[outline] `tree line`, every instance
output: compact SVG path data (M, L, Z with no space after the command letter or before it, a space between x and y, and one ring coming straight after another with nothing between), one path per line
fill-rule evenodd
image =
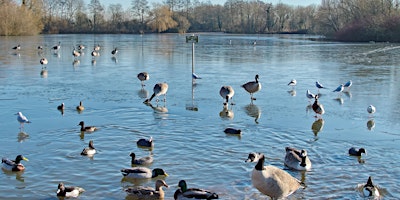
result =
M258 34L283 33L307 33L323 35L328 39L343 41L355 41L400 42L400 19L399 0L321 0L320 5L294 6L281 3L274 4L259 0L227 0L224 5L212 4L211 1L203 2L199 0L165 0L161 3L149 4L147 0L130 0L130 7L124 7L120 4L111 4L107 7L101 4L99 0L92 0L87 4L82 0L23 0L18 4L16 0L0 0L0 15L3 19L0 25L0 35L22 35L72 33L131 33L135 34L173 32L179 33L194 32L216 32Z

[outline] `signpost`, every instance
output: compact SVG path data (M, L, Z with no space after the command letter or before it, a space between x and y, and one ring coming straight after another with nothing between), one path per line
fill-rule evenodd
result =
M195 43L198 43L198 36L193 34L194 35L188 36L186 36L186 43L192 42L192 76L192 105L186 107L187 110L198 111L198 107L194 105L194 93L195 77L194 79L195 71L194 67L195 57L195 53L194 51Z

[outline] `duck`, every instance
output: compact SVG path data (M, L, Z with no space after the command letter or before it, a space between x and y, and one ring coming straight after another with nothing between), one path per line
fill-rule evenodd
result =
M148 165L154 162L152 161L154 160L152 156L147 156L139 158L136 158L136 154L132 152L130 154L131 160L131 164L134 165Z
M294 88L297 84L297 80L296 79L292 79L288 84L288 86L292 86L292 89L294 89Z
M80 121L81 122L77 125L82 127L81 128L80 131L83 132L93 132L97 130L98 130L98 128L94 126L86 126L84 125L84 121Z
M243 132L239 129L229 128L227 128L223 131L227 134L232 134L239 135Z
M114 48L111 52L111 53L114 57L118 52L118 49L116 48Z
M158 176L168 176L168 175L163 169L159 168L155 168L152 170L146 167L133 167L131 168L127 168L121 169L121 172L123 176L128 178L143 179L147 179L154 178Z
M179 189L176 190L174 194L174 198L175 200L192 199L218 199L218 194L215 193L204 189L194 188L187 188L187 185L185 180L180 180L178 184Z
M255 76L255 81L251 81L246 83L240 86L243 87L249 94L250 92L251 98L251 100L255 100L257 99L253 97L253 94L261 90L261 83L257 80L259 79L259 75L257 73Z
M93 140L90 140L88 146L89 147L86 147L82 150L81 155L89 156L93 156L96 152L96 150L93 144Z
M23 112L19 112L15 115L19 115L17 116L17 120L20 124L20 129L22 130L24 128L24 124L27 123L31 123L31 121L27 119L28 118L21 113Z
M304 171L309 171L311 168L312 164L307 154L307 151L303 149L301 150L296 149L292 147L286 147L286 153L284 161L284 164L288 167L295 170Z
M155 188L149 187L138 186L134 187L129 187L125 189L125 193L126 191L130 197L135 197L132 199L136 199L155 200L164 199L165 194L162 188L164 187L168 188L169 187L165 181L160 179L158 179L155 183Z
M360 148L358 149L354 147L351 147L348 151L349 155L356 156L361 156L363 152L366 156L367 153L365 149L364 148Z
M72 52L72 54L74 57L78 57L82 54L80 52L75 49L75 46Z
M7 170L10 171L21 171L25 170L25 168L23 164L19 162L23 161L22 160L26 161L30 161L27 158L21 155L17 155L15 159L16 160L11 160L7 158L2 158L2 168Z
M365 197L372 197L376 198L380 197L380 193L377 187L377 186L374 185L372 181L372 177L370 175L367 182L363 187L363 193Z
M158 96L163 95L164 95L164 103L166 100L166 94L168 90L168 84L164 82L165 83L159 83L155 84L155 86L153 88L153 92L152 96L148 99L145 100L144 103L148 103L152 101L151 100L155 97L157 97L157 101L156 99L157 103L159 100L158 101Z
M233 98L235 91L234 93L234 89L230 86L226 85L221 87L219 92L221 97L225 100L223 104L225 105L229 104L227 103L230 101L228 100ZM235 103L231 102L232 105L235 105L233 104Z
M72 186L67 187L63 184L65 183L60 182L58 185L57 196L62 197L70 197L75 198L79 196L79 195L85 191L84 189L80 187Z
M372 115L373 114L377 111L376 110L375 106L371 105L370 104L367 108L367 112Z
M246 161L254 162L258 162L257 163L252 172L252 176L251 177L253 186L262 193L272 198L273 199L277 199L284 198L290 195L299 189L304 184L292 176L287 172L274 166L268 165L270 166L264 166L265 159L264 154L257 155L258 161L254 159L254 155L250 154Z
M82 101L80 101L79 106L78 106L75 108L79 111L83 111L85 108L83 105Z
M141 81L141 86L143 87L145 86L144 81L149 80L149 74L146 72L141 72L137 74L137 78Z
M57 106L58 111L59 110L64 110L65 106L65 104L63 103Z
M348 81L344 84L344 88L347 88L347 91L349 91L351 86L352 86L352 81L350 80Z
M80 50L80 51L85 49L85 46L81 44L79 45L78 46L78 50Z
M321 118L322 116L325 112L323 105L318 102L319 95L317 95L319 94L315 95L315 100L312 106L313 111L317 114L316 117L318 117L318 114Z
M148 139L142 138L137 141L137 145L143 147L147 147L151 148L154 147L154 142L152 137L151 137Z
M101 48L99 44L97 44L94 48L95 51L100 51Z

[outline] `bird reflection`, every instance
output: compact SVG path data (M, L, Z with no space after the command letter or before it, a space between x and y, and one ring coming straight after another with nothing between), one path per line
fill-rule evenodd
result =
M76 59L75 58L72 64L75 68L76 67L80 65L80 60Z
M149 101L148 103L145 104L152 108L155 112L160 113L167 113L168 111L167 106L166 108L166 104L165 101L163 106L161 106L158 104L155 105L157 106L153 106Z
M19 132L18 135L17 140L18 138L18 142L23 142L27 139L29 138L29 134L28 134L25 132Z
M48 76L48 70L46 69L42 69L40 73L40 76L43 78L47 78Z
M335 100L336 100L341 106L344 102L343 98L339 97L334 99Z
M141 88L138 92L138 96L143 99L147 99L149 95L149 93L145 88Z
M296 90L293 89L293 90L288 91L288 93L292 96L296 96L297 92L296 94Z
M374 119L371 119L367 121L367 126L368 130L372 131L375 127L375 124Z
M118 59L114 56L112 56L111 59L114 63L118 63Z
M346 90L347 91L343 91L343 92L345 95L346 96L349 98L353 97L352 96L351 92Z
M232 105L230 110L229 107L227 105L222 107L224 108L221 110L219 114L222 119L233 119L234 117L234 113L232 109Z
M21 182L24 182L24 178L23 175L24 171L16 171L18 172L13 171L9 171L2 168L1 168L4 174L6 174L8 176L14 176L15 174L16 180L17 180Z
M192 80L192 93L191 104L187 105L186 106L186 110L197 111L198 111L198 107L195 102L194 93L195 90L194 90L196 86L195 79L194 77Z
M259 119L261 115L261 111L259 107L256 105L252 103L251 103L244 107L245 109L246 114L251 117L255 118L255 121L258 125L258 119Z
M317 136L319 132L323 129L324 124L324 120L322 118L318 118L320 119L315 120L312 125L311 128L314 134L314 136Z

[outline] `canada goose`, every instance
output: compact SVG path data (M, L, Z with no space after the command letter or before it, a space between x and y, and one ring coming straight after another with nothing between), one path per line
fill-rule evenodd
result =
M153 158L152 156L147 156L139 158L136 158L136 154L132 152L131 151L130 157L131 155L131 164L134 165L148 165L152 163L154 159Z
M297 80L296 79L292 79L288 84L288 86L292 86L292 89L294 89L297 84Z
M74 57L78 57L82 54L80 52L75 49L75 46L72 52L72 54Z
M85 126L84 121L79 121L81 122L77 125L80 126L81 126L80 131L83 132L93 132L97 130L98 130L98 128L94 126Z
M155 188L149 187L139 186L133 187L129 187L125 189L125 192L127 192L129 196L135 197L132 199L138 199L155 200L159 200L164 199L165 194L162 188L163 186L168 188L169 187L165 181L160 179L155 182Z
M75 108L79 111L83 111L85 109L83 105L82 101L80 101L79 105Z
M255 75L255 81L251 81L246 83L240 86L242 86L248 93L250 93L251 96L251 100L255 100L257 99L253 97L253 94L259 91L260 89L261 91L261 83L259 83L258 78L259 80L259 75L257 75L259 74Z
M367 108L367 111L370 115L371 117L372 115L373 114L377 111L376 110L375 106L371 105L370 104Z
M80 51L85 49L85 46L81 44L79 45L78 46L78 50L80 50Z
M349 91L351 86L352 86L352 81L350 80L344 84L344 88L347 88L347 91Z
M101 48L99 44L98 44L94 47L94 51L100 51Z
M177 200L196 199L218 199L218 194L215 193L204 189L194 188L187 188L187 185L185 180L180 180L178 184L179 189L176 190L174 194L174 199Z
M370 175L367 182L363 187L363 193L365 197L370 197L379 198L380 194L380 193L377 187L373 184L372 179L372 178Z
M17 120L20 124L20 128L22 131L24 127L24 123L30 123L32 122L28 120L27 117L22 114L22 112L19 112L17 113L18 117L17 115Z
M93 144L93 140L90 140L88 146L89 147L86 147L82 150L81 155L89 156L93 156L96 152L96 150Z
M164 95L164 103L166 100L166 94L168 90L168 84L166 83L159 83L155 84L155 85L153 89L153 93L151 97L150 98L145 100L144 103L147 103L151 102L151 101L156 95L157 99L156 101L158 102L159 100L158 101L158 96L163 95Z
M23 160L28 161L30 161L27 158L21 155L17 155L19 156L16 156L15 160L11 160L7 158L2 158L2 168L9 171L23 171L25 169L24 165L19 162Z
M131 168L127 168L121 169L121 172L124 177L138 179L147 179L154 178L158 176L168 176L168 175L164 170L160 168L156 168L152 170L146 167L135 167Z
M48 64L48 60L47 59L43 57L43 58L40 59L40 63L42 66L42 70L43 69L47 67L43 67L43 66Z
M307 154L307 151L303 149L301 150L296 149L292 147L285 147L286 153L284 161L284 164L288 167L292 169L303 171L302 170L310 171L312 163L311 162Z
M98 57L100 54L98 51L94 50L91 52L92 57Z
M230 98L231 99L232 99L234 95L234 89L230 86L222 86L219 92L221 97L224 99L224 103L222 104L227 105L228 103ZM231 105L234 105L233 101L232 103L231 101Z
M11 49L15 50L20 50L21 48L20 44L19 44Z
M79 196L81 193L85 191L83 188L74 186L66 187L65 186L62 182L58 184L57 196L64 197L71 197L75 198Z
M355 147L351 147L348 151L349 155L356 156L360 156L363 154L361 153L367 154L366 150L363 148L356 149Z
M285 171L276 167L270 165L268 166L264 166L265 157L260 153L258 161L253 159L254 157L250 154L248 160L250 159L251 162L257 162L257 163L252 172L252 178L251 176L253 186L257 189L262 193L274 199L284 198L290 195L300 188L302 184L299 180L295 178Z
M313 110L316 114L317 119L319 117L323 118L322 117L322 115L325 113L323 105L318 102L319 95L315 95L315 100L312 106Z
M114 48L111 52L111 53L114 57L118 52L117 48Z
M58 42L58 45L52 47L53 50L58 51L61 47L61 42Z
M149 80L149 74L146 72L141 72L137 74L137 78L141 81L141 86L143 87L145 86L144 81Z

